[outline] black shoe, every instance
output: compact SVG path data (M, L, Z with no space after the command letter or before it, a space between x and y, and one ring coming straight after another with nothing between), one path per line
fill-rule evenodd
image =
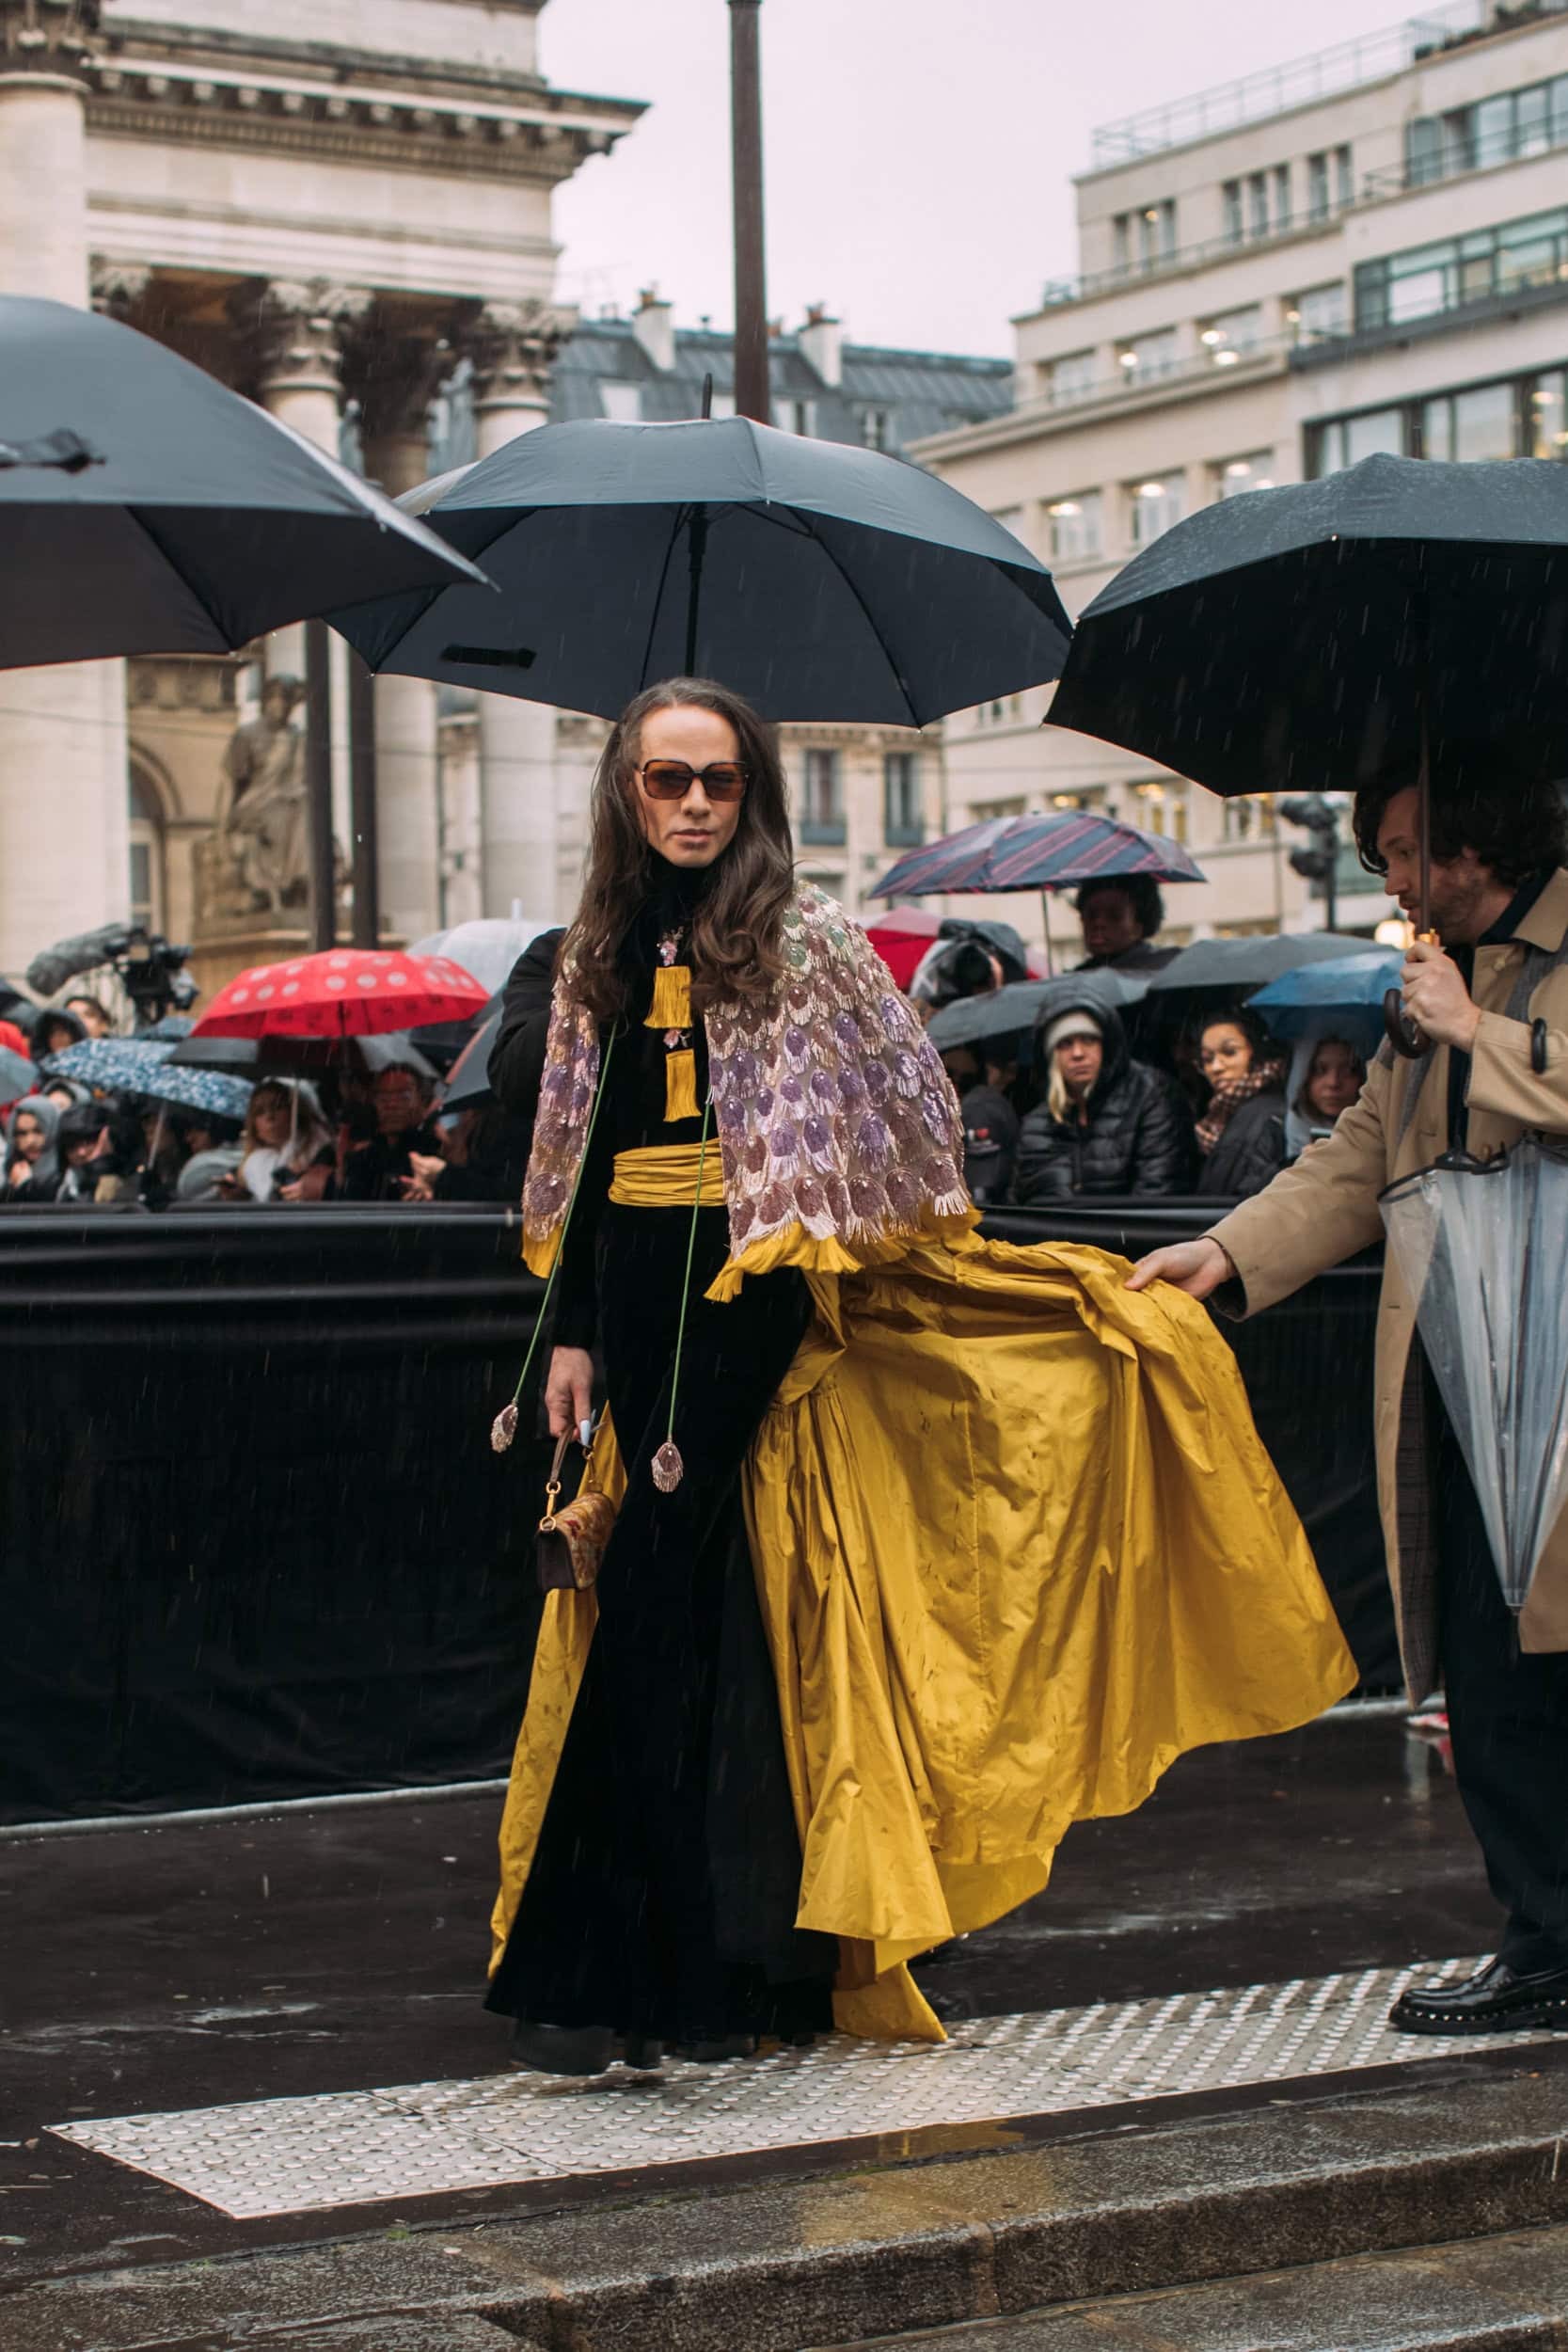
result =
M1518 2030L1544 2026L1568 2031L1568 1963L1530 1973L1518 1973L1499 1956L1468 1979L1405 1992L1390 2012L1389 2024L1398 2030L1436 2035L1460 2035Z
M513 2063L520 2068L554 2075L593 2076L607 2073L616 2058L616 2039L610 2027L571 2028L519 2020L513 2030Z
M662 2067L665 2057L665 2046L663 2041L641 2034L634 2033L625 2036L620 2054L624 2064L633 2071L651 2072Z
M690 2062L705 2065L722 2063L749 2058L754 2055L756 2047L754 2036L734 2035L721 2038L700 2040L677 2045L677 2055Z

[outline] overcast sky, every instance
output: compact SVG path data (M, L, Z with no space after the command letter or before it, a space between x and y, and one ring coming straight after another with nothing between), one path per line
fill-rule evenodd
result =
M1087 165L1094 126L1401 21L1397 0L1321 0L1307 13L1241 0L762 0L770 313L796 324L809 301L825 300L858 340L962 352L1009 354L1009 316L1036 302L1042 282L1074 269L1070 175ZM656 280L684 325L730 323L727 0L551 0L540 22L544 71L558 87L648 100L651 111L609 159L590 163L556 199L565 299L632 308L639 287Z

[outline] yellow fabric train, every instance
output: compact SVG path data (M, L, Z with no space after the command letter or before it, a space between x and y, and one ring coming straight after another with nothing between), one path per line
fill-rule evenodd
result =
M798 1925L840 1938L836 2022L852 2034L942 2038L904 1963L946 1937L982 1927L1039 1892L1070 1823L1136 1808L1175 1756L1200 1744L1280 1732L1307 1721L1351 1689L1356 1676L1299 1523L1257 1435L1232 1355L1199 1305L1168 1286L1129 1294L1125 1261L1077 1246L1018 1248L971 1237L915 1248L891 1267L810 1277L817 1313L755 1442L746 1473L747 1515L803 1855ZM501 1828L502 1883L492 1921L498 1960L529 1868L596 1619L593 1594L548 1597ZM620 1465L601 1439L593 1473L615 1493Z

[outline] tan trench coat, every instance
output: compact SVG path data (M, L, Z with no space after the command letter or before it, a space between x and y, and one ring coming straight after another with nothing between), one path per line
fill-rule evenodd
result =
M1448 1047L1437 1047L1407 1123L1404 1109L1421 1065L1381 1053L1356 1103L1341 1116L1334 1132L1213 1228L1244 1287L1246 1315L1267 1309L1327 1268L1383 1237L1378 1194L1393 1180L1430 1165L1447 1147ZM1530 993L1528 1020L1544 1019L1549 1030L1546 1072L1532 1071L1530 1022L1504 1016L1528 946L1557 953L1568 935L1568 870L1558 869L1522 924L1515 942L1477 948L1472 994L1481 1010L1467 1092L1469 1149L1479 1153L1514 1142L1527 1128L1568 1134L1568 962L1547 973ZM1430 1521L1430 1486L1411 1297L1390 1258L1385 1262L1376 1336L1374 1403L1379 1498L1406 1678L1414 1697L1432 1690L1437 1677L1434 1560ZM1520 1620L1521 1646L1534 1652L1568 1650L1568 1518L1565 1513L1549 1542Z

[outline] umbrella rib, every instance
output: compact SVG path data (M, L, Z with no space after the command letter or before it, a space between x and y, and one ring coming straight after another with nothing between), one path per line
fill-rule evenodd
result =
M810 518L795 508L785 510L801 530L803 534L820 548L835 570L858 606L891 670L906 707L911 727L919 728L923 723L918 716L905 673L860 590L842 562L814 526ZM765 513L765 519L777 520L782 519L770 511Z
M676 507L671 533L661 566L657 587L652 602L649 625L642 660L640 669L640 691L645 689L649 682L648 673L662 607L666 585L682 529L692 510L688 504Z
M214 610L210 595L204 586L200 586L176 560L140 507L129 507L125 510L135 526L149 541L171 574L195 598L226 648L235 652L247 638L236 642Z

